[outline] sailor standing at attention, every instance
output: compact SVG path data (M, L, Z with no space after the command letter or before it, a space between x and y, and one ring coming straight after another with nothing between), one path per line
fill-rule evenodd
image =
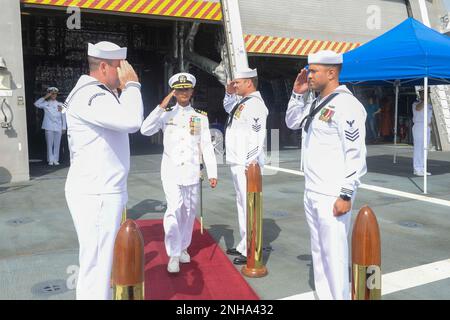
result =
M120 225L122 213L127 201L127 180L130 164L129 134L138 131L143 120L143 104L141 94L141 87L135 72L126 60L127 48L121 48L115 44L105 41L88 45L88 59L90 74L81 76L65 102L68 131L68 141L70 152L70 166L65 187L66 200L73 219L79 242L79 269L76 293L77 299L110 299L112 294L110 286L113 253L115 238ZM114 92L118 88L123 89L120 98Z
M350 299L348 259L349 259L348 236L351 219L351 210L361 178L366 172L365 122L366 114L364 107L344 85L339 86L339 75L343 61L342 55L326 50L308 56L309 75L305 68L298 74L288 106L285 120L288 127L295 130L302 128L305 136L302 150L305 178L304 207L309 228L314 271L315 291L320 299ZM311 103L306 102L308 88L320 93Z
M162 130L164 134L163 142L164 150L161 166L161 179L167 202L167 209L164 216L163 222L165 234L165 245L167 254L169 258L167 269L169 273L176 273L180 271L179 263L190 263L188 248L191 243L194 223L198 208L200 181L200 170L201 158L203 157L206 167L210 185L214 189L217 184L217 165L211 139L208 118L205 112L192 108L191 99L197 79L189 73L177 73L169 79L169 85L172 90L165 98L149 115L142 124L141 131L143 135L150 136ZM169 108L168 104L173 96L177 102L175 106Z
M247 219L247 200L246 202L247 192L246 169L250 163L258 163L262 170L265 160L264 147L266 132L266 122L268 114L268 110L260 93L257 89L258 85L257 70L248 68L243 70L238 70L235 75L235 79L227 85L223 103L225 111L229 114L226 126L225 145L226 143L226 158L227 162L230 166L234 186L236 194L236 203L237 207L240 236L241 239L236 247L227 249L227 254L235 256L233 263L239 265L247 264L247 239L246 235Z

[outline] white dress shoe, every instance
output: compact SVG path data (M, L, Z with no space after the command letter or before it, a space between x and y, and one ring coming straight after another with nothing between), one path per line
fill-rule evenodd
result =
M181 262L179 263L188 263L192 260L190 260L190 256L187 251L188 250L183 250L181 253L179 261Z
M424 176L424 174L425 173L421 172L414 171L414 175L419 176ZM432 174L429 172L427 172L426 175L429 176Z
M57 165L61 165L59 164L61 163L57 162L52 163L57 166Z
M49 162L48 165L53 166L55 164L53 162Z
M169 273L178 273L180 270L179 263L180 257L170 257L170 258L167 269Z

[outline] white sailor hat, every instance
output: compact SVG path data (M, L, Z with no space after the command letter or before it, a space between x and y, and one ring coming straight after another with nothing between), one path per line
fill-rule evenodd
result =
M55 87L49 87L48 89L47 87L47 92L50 93L58 93L59 91L59 89Z
M246 68L242 68L244 69L237 70L235 74L235 79L244 79L257 77L257 69Z
M95 44L88 43L88 56L94 57L102 59L117 60L122 60L126 59L127 55L127 47L122 48L115 44L111 42L106 41L102 41Z
M3 57L0 57L0 69L6 69L7 67L6 68L6 63Z
M189 73L182 72L174 75L170 78L168 83L171 88L173 89L177 89L194 88L196 84L196 79L193 75Z
M324 50L308 55L308 64L342 64L343 62L343 57L342 55L330 50Z

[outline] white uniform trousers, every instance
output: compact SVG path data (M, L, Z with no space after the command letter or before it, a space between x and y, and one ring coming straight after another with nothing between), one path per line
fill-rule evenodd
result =
M110 284L113 257L114 243L120 224L123 210L127 201L127 194L125 192L117 194L103 194L95 195L66 193L66 200L73 219L79 242L79 262L80 266L78 276L76 291L76 296L77 300L107 300L112 298L111 283Z
M423 127L424 123L418 123L413 125L413 140L414 146L413 159L413 163L414 171L419 173L423 173L424 169L424 154L423 149L424 151L423 131ZM428 126L427 137L427 148L430 142L430 129Z
M165 246L168 257L179 257L182 251L187 249L191 243L193 228L195 220L199 198L199 189L200 183L187 186L178 185L173 181L167 181L168 179L162 181L167 203L167 209L165 213L163 222L165 234Z
M320 300L329 300L333 299L340 300L346 300L350 299L349 271L349 261L348 234L351 222L351 211L344 215L338 217L334 217L333 212L333 207L337 197L324 195L311 191L305 190L304 199L304 204L306 217L310 230L310 238L314 273L315 291Z
M247 217L246 213L247 207L247 184L245 172L245 166L241 165L231 165L230 167L232 175L233 182L236 194L236 201L238 216L239 229L241 238L240 241L236 247L236 250L240 252L243 256L247 256L247 241L246 237Z
M59 162L59 159L60 145L62 133L61 131L57 131L45 130L46 143L47 147L47 162L52 163Z

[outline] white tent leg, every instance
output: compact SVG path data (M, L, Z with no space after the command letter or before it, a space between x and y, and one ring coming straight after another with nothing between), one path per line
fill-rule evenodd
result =
M424 80L424 132L423 130L424 147L423 151L424 155L423 159L424 163L423 174L424 172L424 182L423 180L424 185L423 190L425 195L426 193L427 195L427 158L428 144L427 146L428 138L427 136L428 128L428 77L425 77Z
M398 124L397 126L398 118L398 103L399 89L399 85L398 81L396 81L395 86L395 108L394 127L394 157L393 162L394 164L398 162L396 160L397 156L397 134Z

